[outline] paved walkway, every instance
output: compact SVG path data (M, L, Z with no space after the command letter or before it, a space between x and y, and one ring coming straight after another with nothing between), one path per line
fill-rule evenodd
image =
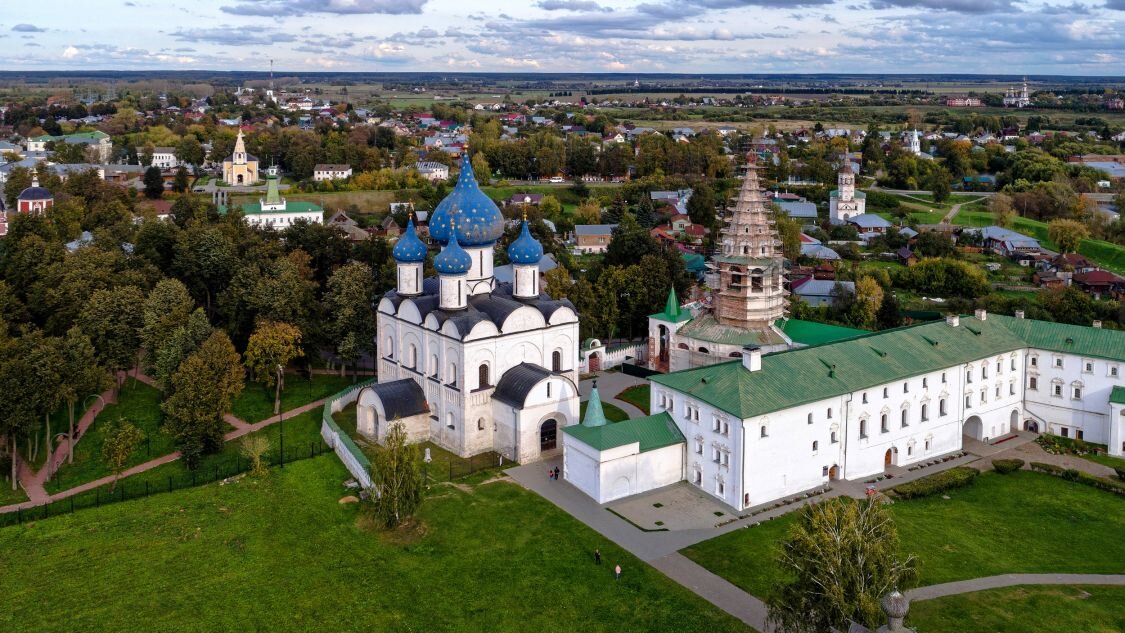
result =
M955 204L951 207L950 211L942 218L941 223L944 224L951 224L963 205L974 203L985 198L985 196L980 196L978 198L964 202Z
M63 499L113 483L115 477L111 475L49 495L41 486L42 494L34 497L28 491L29 501L0 507L0 513L11 512L21 509L26 509ZM287 419L324 405L325 399L321 399L253 424L234 418L237 424L232 423L235 429L225 434L224 439L228 442L275 424L283 418ZM122 472L120 476L121 479L150 470L179 459L181 454L177 451L134 466Z
M948 596L991 589L1022 585L1125 585L1125 575L1073 574L1007 574L946 583L917 588L906 592L907 597L914 601L926 600Z
M625 411L630 418L645 417L645 413L632 404L616 398L617 394L632 386L649 384L647 380L628 375L619 372L598 372L596 379L598 383L599 394L603 402L611 403ZM587 400L592 389L594 379L580 381L579 388L580 396L583 401Z

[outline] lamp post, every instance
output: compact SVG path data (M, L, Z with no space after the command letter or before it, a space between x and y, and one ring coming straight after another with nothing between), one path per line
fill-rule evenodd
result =
M280 442L280 464L281 468L284 468L284 410L279 408ZM278 377L278 384L280 387L280 382L283 376L283 366L279 364L277 365Z

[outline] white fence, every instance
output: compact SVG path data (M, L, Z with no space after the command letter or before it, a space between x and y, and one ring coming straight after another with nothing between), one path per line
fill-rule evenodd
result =
M350 473L363 488L369 488L373 485L370 474L371 463L350 437L339 428L331 416L357 400L359 392L364 388L374 383L376 379L371 379L340 392L325 402L322 414L322 423L321 434L326 443L332 448Z

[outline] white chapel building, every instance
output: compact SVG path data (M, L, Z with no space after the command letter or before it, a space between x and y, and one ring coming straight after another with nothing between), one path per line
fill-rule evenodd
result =
M863 191L857 191L855 187L855 174L849 162L845 160L838 173L838 189L830 192L829 205L829 216L832 224L843 224L856 217L865 213L866 195Z
M429 440L462 457L492 450L518 462L533 461L559 452L561 429L579 422L579 329L577 312L569 300L555 300L541 291L538 265L543 255L543 246L530 235L526 221L506 252L514 270L512 283L498 283L493 274L494 247L505 227L499 207L477 186L467 152L462 160L460 177L452 192L436 207L429 220L430 236L444 247L432 260L437 277L422 278L428 248L417 236L412 220L392 251L398 267L397 287L383 296L377 307L379 382L361 391L357 401L358 432L381 442L392 422L403 422L412 441Z

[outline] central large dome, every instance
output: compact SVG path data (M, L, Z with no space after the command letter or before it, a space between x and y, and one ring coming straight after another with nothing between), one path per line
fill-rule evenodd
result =
M455 223L457 239L460 244L467 247L482 246L493 244L502 236L504 229L504 219L497 205L480 189L473 173L469 156L467 152L462 157L460 175L454 188L436 207L429 221L430 236L442 244L448 243L451 231L451 220Z

